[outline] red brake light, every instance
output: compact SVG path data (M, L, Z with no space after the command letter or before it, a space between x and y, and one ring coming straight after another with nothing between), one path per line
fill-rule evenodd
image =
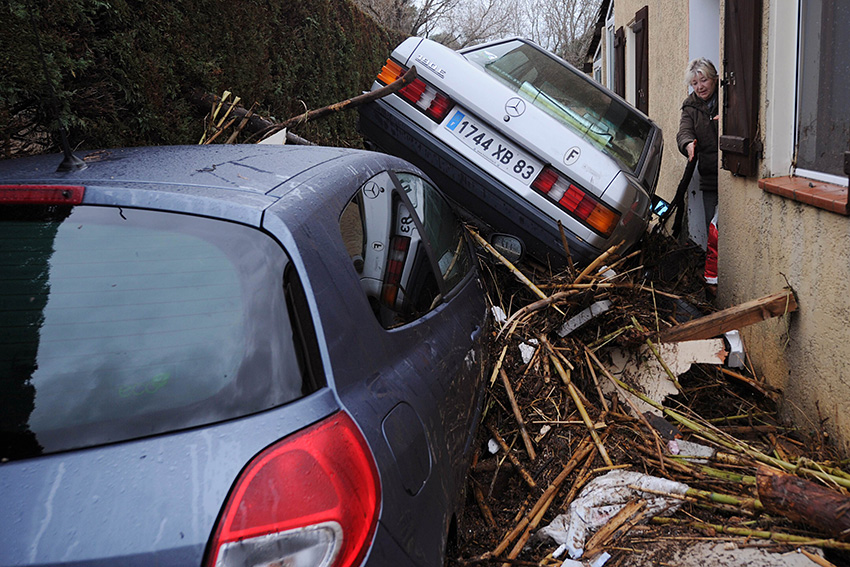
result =
M548 168L544 168L533 182L531 187L545 194L549 193L556 181L558 181L558 175L552 170Z
M439 123L446 117L453 106L452 100L438 92L435 96L426 113L435 121Z
M532 183L532 188L536 189L558 204L562 208L595 231L606 237L610 236L620 219L620 214L610 209L592 196L566 179L562 179L556 171L546 166Z
M418 102L427 88L426 84L419 79L415 79L410 83L398 91L401 96L414 104Z
M271 446L259 454L250 462L237 480L220 517L211 542L207 565L221 567L249 564L266 565L315 565L339 567L357 566L362 562L376 529L380 504L380 484L373 456L357 426L346 413L340 412Z
M82 202L85 190L83 186L32 185L31 185L0 185L0 204L35 204L52 205L56 204L77 205Z
M395 307L395 305L401 281L401 279L411 240L409 237L397 236L393 236L391 241L389 253L388 254L387 267L382 288L382 297L384 304L390 307Z

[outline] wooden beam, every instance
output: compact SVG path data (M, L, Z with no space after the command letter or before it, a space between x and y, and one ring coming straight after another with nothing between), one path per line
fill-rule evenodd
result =
M792 290L787 290L777 293L714 313L664 330L659 336L659 342L677 342L712 338L731 330L739 329L770 318L780 316L797 310L797 304Z

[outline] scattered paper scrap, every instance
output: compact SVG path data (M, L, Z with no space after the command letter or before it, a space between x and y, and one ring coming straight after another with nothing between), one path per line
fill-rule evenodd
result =
M495 322L499 324L504 324L507 320L506 314L503 309L499 306L494 306L491 308L494 318Z
M535 339L529 339L527 343L520 343L519 348L523 362L523 364L528 364L531 360L533 356L537 349L538 341Z

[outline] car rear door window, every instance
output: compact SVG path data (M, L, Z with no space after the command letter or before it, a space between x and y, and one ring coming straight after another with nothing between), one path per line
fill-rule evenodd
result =
M468 252L463 226L457 220L453 211L446 200L424 179L413 174L398 172L397 178L408 196L416 195L415 209L421 220L431 247L437 259L439 270L449 292L464 278L471 268L471 258Z
M50 207L21 206L0 208L0 449L0 458L11 459L145 436L242 416L292 401L317 388L317 378L302 370L305 364L298 351L304 339L293 331L283 278L289 260L277 242L260 231L240 224L180 214L108 207Z
M472 262L463 227L442 195L426 180L414 174L382 172L365 183L344 209L340 219L341 234L364 291L379 322L387 329L405 324L427 313L443 301L471 270Z

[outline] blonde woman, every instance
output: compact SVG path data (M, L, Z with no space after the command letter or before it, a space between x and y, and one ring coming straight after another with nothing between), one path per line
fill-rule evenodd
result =
M714 215L717 202L718 142L718 98L717 94L718 74L712 62L705 58L691 60L686 68L685 83L694 90L683 102L677 141L678 150L690 160L697 159L700 178L700 188L703 194L706 229Z

